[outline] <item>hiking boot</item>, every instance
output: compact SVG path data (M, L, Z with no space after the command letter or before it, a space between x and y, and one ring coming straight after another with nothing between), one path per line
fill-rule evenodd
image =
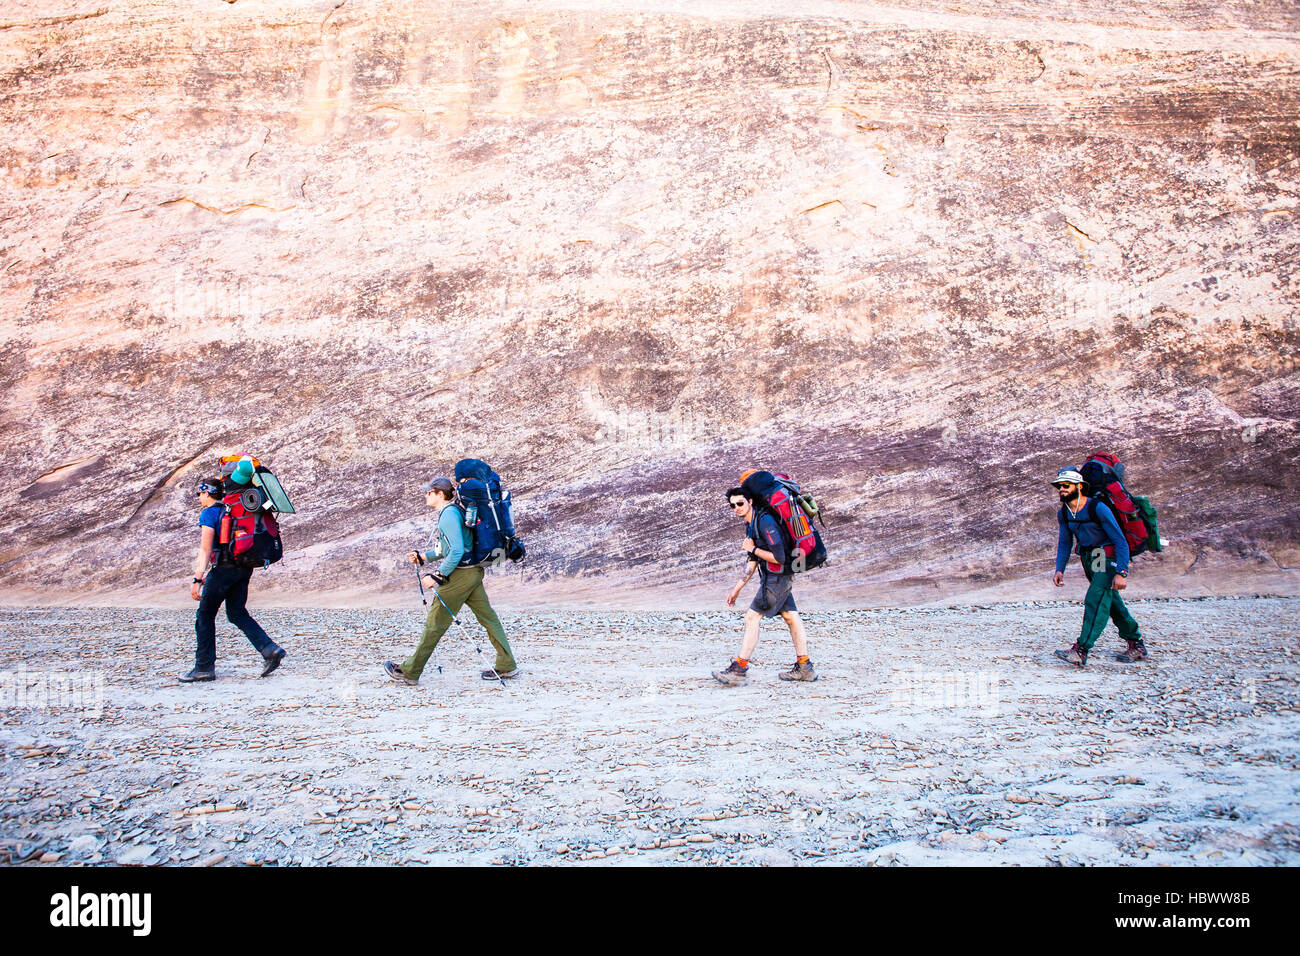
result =
M201 670L196 667L187 673L179 677L179 681L188 683L195 682L209 682L215 680L215 669Z
M725 670L712 672L712 677L719 682L728 686L740 686L747 683L747 667L741 667L737 661L733 660Z
M260 677L265 678L278 668L286 653L285 650L277 645L263 654L266 665Z
M1067 649L1054 651L1055 656L1068 663L1081 668L1085 667L1088 652L1080 648L1077 642Z
M482 671L480 676L484 680L511 679L517 676L520 672L518 668L507 671L496 671L491 669Z
M1116 660L1127 663L1133 663L1148 659L1148 654L1143 641L1140 639L1136 640L1127 640L1127 649L1124 651L1116 652L1114 656Z
M404 683L410 685L416 685L418 681L407 676L402 670L400 666L391 661L384 661L382 666L386 674L392 679L400 683Z
M792 681L814 681L819 679L810 660L805 663L796 662L791 669L778 675L781 680Z

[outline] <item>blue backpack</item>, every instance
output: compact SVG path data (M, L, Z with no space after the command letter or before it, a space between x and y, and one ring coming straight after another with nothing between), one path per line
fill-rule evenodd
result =
M456 502L465 514L465 523L470 530L473 543L471 551L461 563L468 565L498 565L505 560L518 561L524 558L526 551L523 543L517 536L512 517L512 505L510 493L502 490L500 478L485 462L475 459L464 459L455 464L454 475L457 483Z

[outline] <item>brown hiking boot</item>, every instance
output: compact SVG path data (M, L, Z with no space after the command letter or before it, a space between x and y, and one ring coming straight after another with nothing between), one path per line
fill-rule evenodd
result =
M712 672L713 678L724 685L731 686L741 686L747 683L747 667L741 667L737 661L733 660L725 670Z
M1088 652L1081 649L1076 641L1070 648L1063 650L1058 650L1054 651L1055 656L1066 662L1081 668L1086 667L1087 654Z
M818 679L817 675L810 659L808 662L802 664L796 661L791 669L778 675L781 680L792 681L814 681Z
M1134 663L1148 659L1148 654L1143 641L1139 639L1137 640L1127 640L1127 649L1124 651L1116 652L1114 656L1116 660L1128 663Z

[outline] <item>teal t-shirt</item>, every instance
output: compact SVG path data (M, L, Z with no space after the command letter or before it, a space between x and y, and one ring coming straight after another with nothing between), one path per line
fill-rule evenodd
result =
M470 533L464 522L464 512L453 504L449 504L440 511L438 519L439 539L437 548L424 554L427 562L440 561L438 571L445 576L449 576L471 549Z

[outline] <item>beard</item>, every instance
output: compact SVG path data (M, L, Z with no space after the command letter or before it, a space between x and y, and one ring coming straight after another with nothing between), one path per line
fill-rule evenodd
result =
M1062 492L1060 495L1062 501L1066 503L1070 503L1076 500L1080 494L1080 490L1076 488L1072 490L1069 494Z

